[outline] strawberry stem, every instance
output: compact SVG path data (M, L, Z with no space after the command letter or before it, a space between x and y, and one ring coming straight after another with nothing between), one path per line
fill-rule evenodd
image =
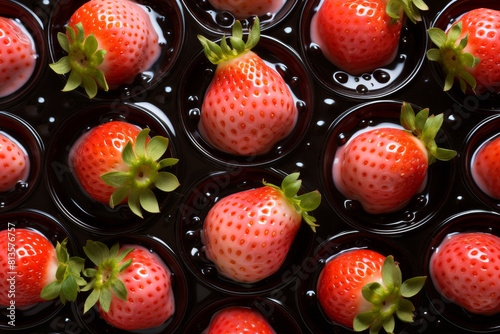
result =
M281 187L268 183L263 180L263 184L273 188L281 192L285 197L294 207L297 212L301 214L304 220L311 228L315 233L317 225L316 220L313 216L309 215L309 211L312 211L319 207L321 200L321 195L318 191L314 191L301 195L297 195L302 183L302 181L298 179L300 174L298 173L293 173L285 177L282 182Z
M121 203L128 197L128 205L134 214L142 218L142 212L141 208L148 212L155 213L159 213L159 205L152 189L157 188L165 192L170 192L176 189L180 185L178 179L174 174L166 172L159 172L163 168L174 165L178 162L178 159L168 158L158 161L167 150L169 142L167 138L160 136L153 137L148 143L147 141L148 135L150 130L146 128L141 131L138 135L135 142L135 147L130 141L126 144L122 152L122 158L125 164L131 168L127 172L119 171L109 172L101 175L101 179L107 184L117 188L110 197L109 205L112 208Z
M204 37L198 34L198 38L204 49L204 53L210 62L216 65L222 62L234 59L246 53L258 44L260 37L260 22L258 17L256 17L253 25L249 30L249 34L246 42L243 41L243 32L241 22L236 20L232 28L232 36L229 38L232 48L227 44L226 37L223 35L220 46Z
M429 60L438 62L441 65L446 76L445 83L443 90L448 91L453 86L455 79L458 79L462 91L465 93L468 84L474 92L477 85L475 78L467 70L475 67L481 59L463 51L468 43L468 34L457 43L462 33L462 22L460 21L452 26L447 35L443 30L436 28L432 28L428 30L429 37L438 48L433 48L427 51L426 55Z
M425 11L429 9L423 0L390 0L386 7L386 13L392 18L391 23L392 25L400 19L401 8L405 12L407 16L414 24L422 20L420 10Z

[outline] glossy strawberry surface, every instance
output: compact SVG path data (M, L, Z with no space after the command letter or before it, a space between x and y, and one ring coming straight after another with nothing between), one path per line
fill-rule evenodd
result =
M14 141L8 136L0 132L0 166L3 168L0 168L0 192L6 192L13 189L19 181L25 181L29 173L30 164L29 158L24 150Z
M208 327L204 330L202 334L274 334L275 332L265 318L257 311L249 308L232 306L234 307L228 307L217 312L213 317Z
M474 180L479 188L489 196L495 199L500 199L500 138L496 138L482 145L474 157L471 166L471 172Z

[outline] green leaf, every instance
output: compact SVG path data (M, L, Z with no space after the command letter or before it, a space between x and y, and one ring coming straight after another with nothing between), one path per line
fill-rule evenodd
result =
M156 198L152 190L148 188L140 192L140 194L139 198L141 207L145 210L151 213L156 213L160 212L159 210L159 206Z
M382 329L383 325L383 320L379 318L372 325L369 330L369 333L372 334L377 334Z
M69 277L68 275L64 281L63 280L61 291L64 295L67 300L70 301L75 301L77 297L78 291L79 289L75 279L73 276L69 275Z
M97 272L98 271L94 268L87 268L82 271L82 272L84 276L89 277L95 277L95 276Z
M245 47L246 50L250 50L254 48L258 43L260 39L260 33L261 35L260 26L260 21L258 17L259 16L255 16L255 20L251 28L250 29L249 34Z
M173 158L164 158L166 159L162 159L159 163L159 169L160 169L171 166L176 165L178 163L179 159Z
M409 103L403 102L400 119L401 125L406 129L413 132L416 127L416 124L415 113L412 107Z
M65 86L62 90L64 92L72 91L73 90L82 85L83 79L82 75L78 72L74 71L71 71L71 72Z
M146 144L150 130L149 128L144 128L146 129L141 130L137 136L135 142L135 151L138 157L139 156L144 156L146 151Z
M41 298L45 299L46 300L51 300L56 298L60 295L61 287L61 282L57 281L53 281L44 287L41 292Z
M380 304L386 294L387 294L385 289L380 283L376 282L371 282L373 283L366 284L362 289L362 294L365 299L369 302L373 304Z
M119 272L121 272L128 268L132 263L132 259L129 259L123 263L118 269Z
M103 243L99 242L95 242L91 240L87 240L86 244L83 248L84 251L88 258L97 266L101 264L104 259L108 257L109 253L103 252L103 246L107 248Z
M418 276L420 277L415 277L408 279L402 283L401 288L401 295L406 298L409 298L414 296L421 290L424 285L426 280L426 276Z
M134 249L133 247L129 248L128 248L120 252L118 256L115 259L118 263L124 260ZM127 266L119 270L119 272L120 272L127 268L132 262L131 260L130 260ZM123 267L123 265L120 266Z
M448 38L445 32L442 30L438 28L430 28L429 30L428 28L428 33L429 37L436 46L440 48L445 44Z
M436 151L436 156L435 154L436 159L440 160L441 161L448 161L452 159L456 156L457 156L457 152L453 150L440 148L437 148Z
M439 49L435 48L431 49L429 49L426 54L427 58L432 61L439 61L441 58L441 54Z
M429 118L429 109L427 108L425 108L418 112L415 118L415 127L421 131L423 130L428 118Z
M454 42L458 40L459 39L462 32L462 23L463 22L459 21L451 27L448 32L447 40L451 42Z
M68 35L71 45L72 43L76 43L78 42L76 36L75 30L71 27L70 26L66 26L66 34Z
M82 23L80 23L80 22L76 24L75 27L77 29L76 36L76 41L81 44L83 44L85 40L85 34L84 29Z
M91 75L99 86L100 87L105 91L109 91L109 87L106 80L103 72L101 71L103 70L95 69L90 69L89 71Z
M400 17L399 12L400 14L401 4L399 0L390 0L386 6L386 12L388 16L395 20L399 19ZM395 23L393 22L391 21L391 23Z
M112 171L101 175L101 179L107 184L113 187L120 187L127 183L130 177L128 173L120 171Z
M292 198L297 195L297 194L301 187L302 183L300 180L297 180L297 181L287 184L287 186L282 188L284 192L285 197L290 198Z
M382 273L382 277L383 281L387 287L397 287L401 286L402 280L402 274L400 268L395 264L393 256L387 256L383 264Z
M396 311L396 315L398 319L406 323L410 323L413 322L414 318L414 314L413 313L415 309L413 304L409 300L405 299L401 299L399 304L399 308Z
M128 166L132 166L132 165L136 159L136 155L135 154L134 149L131 142L129 140L125 146L122 151L122 159L124 163Z
M170 192L175 190L180 184L177 178L174 174L167 172L162 172L158 173L157 178L155 182L155 186L159 189L165 192Z
M121 280L117 279L116 279L111 282L111 288L115 294L118 298L124 301L127 301L127 296L128 292L125 285Z
M72 67L71 66L70 58L67 56L65 56L55 63L49 64L50 67L55 73L60 74L65 74L71 71Z
M131 192L128 198L128 205L132 212L138 216L142 218L143 218L140 205L139 194L138 192Z
M377 316L377 314L372 312L366 312L356 315L353 321L353 329L358 332L363 331L367 329L372 325L375 320Z
M304 211L312 211L318 208L321 202L321 194L317 191L313 191L311 192L297 196L297 200L301 201L300 202L300 208Z
M167 138L160 136L154 136L149 142L146 147L146 156L151 158L152 160L156 161L160 159L166 151L168 147L169 142Z
M87 55L91 55L95 53L98 49L98 43L96 38L92 35L91 36L93 37L87 37L84 43L84 53Z
M111 195L109 204L111 208L113 208L121 203L126 199L130 192L130 187L125 186L117 189Z
M383 325L384 330L388 333L393 333L395 328L395 320L393 316L392 315L390 316L384 320Z
M300 173L296 172L297 173L292 173L286 176L283 180L281 184L281 188L284 189L292 185L293 184L297 183Z
M84 312L82 313L85 313L96 304L100 297L101 292L99 291L101 290L94 289L87 298L84 304Z
M109 251L109 258L116 258L118 256L120 248L120 246L118 242L115 242L112 246Z
M69 53L70 51L70 41L67 35L63 33L59 32L57 35L57 39L59 43L59 44L66 53Z
M87 94L91 99L95 97L97 94L98 89L96 81L91 76L87 74L83 74L82 76L82 80L83 86Z
M100 294L99 299L99 303L104 312L109 312L112 296L111 291L106 289L103 289Z

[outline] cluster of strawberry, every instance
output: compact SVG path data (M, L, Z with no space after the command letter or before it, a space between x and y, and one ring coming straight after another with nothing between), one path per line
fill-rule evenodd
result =
M170 280L170 271L161 260L140 246L109 248L100 242L88 241L83 251L96 267L84 269L84 259L67 256L66 240L54 247L42 236L32 231L19 229L17 239L21 241L17 250L30 254L17 263L18 271L37 271L36 275L25 274L17 302L20 307L59 297L64 301L74 301L78 292L91 291L85 304L85 311L97 304L103 318L116 327L130 330L160 326L176 311ZM238 156L264 155L294 130L299 115L293 97L282 77L251 50L259 42L260 28L257 16L245 42L241 22L235 21L229 46L224 37L219 45L199 35L206 57L218 67L204 98L199 126L200 133L209 144L221 151ZM303 219L314 230L318 225L309 213L320 206L321 196L317 191L299 194L302 185L297 172L284 178L280 187L264 182L263 187L231 195L218 201L204 220L203 237L207 258L216 265L221 275L238 282L255 283L277 272L284 261ZM393 212L406 206L424 185L429 165L437 160L449 160L457 156L455 151L438 148L434 139L443 124L443 115L430 116L427 108L415 114L409 103L402 103L401 128L381 127L357 134L338 150L332 174L336 187L347 198L358 200L366 212L373 214ZM50 67L59 74L69 73L65 91L83 87L91 99L101 90L114 89L152 66L159 56L158 37L146 12L138 5L128 0L91 0L77 10L70 19L65 34L60 33L58 39L67 56ZM161 170L178 162L172 157L161 159L168 149L168 138L148 136L149 131L125 122L116 121L103 124L89 131L72 146L69 163L84 191L94 200L114 206L127 202L133 212L142 218L142 209L152 213L161 211L153 190L174 191L180 184L175 175ZM414 306L405 299L413 296L424 286L425 276L402 281L402 275L394 258L363 249L343 253L331 259L321 273L317 284L318 298L325 313L332 321L359 330L369 329L374 333L383 328L390 333L394 328L394 315L404 322L412 322ZM356 1L324 0L311 24L312 38L336 67L355 75L372 71L394 61L405 16L415 23L421 20L419 11L427 8L423 1ZM500 85L498 53L499 39L500 13L487 9L477 9L466 14L451 27L448 34L435 28L429 30L430 37L439 48L428 50L428 58L443 64L446 74L445 89L449 89L457 77L463 92L498 91ZM486 273L464 283L456 271L470 262L500 261L500 238L476 233L450 236L434 255L430 265L432 280L444 295L471 312L491 315L500 312L499 298L500 286L488 278L498 277L498 266L482 264L481 271ZM0 173L0 191L9 191L25 176L28 163L25 154L7 137L0 134L0 159L5 167ZM475 179L491 188L484 191L499 199L500 181L496 157L500 142L496 140L485 146L475 159ZM215 333L237 319L273 331L262 316L247 308L230 308L216 315L207 333ZM18 54L26 63L9 68L8 85L0 85L0 96L10 94L24 84L20 79L31 76L33 49L27 44ZM0 69L11 61L1 57L14 53L8 47L26 39L12 21L0 19L0 51ZM245 16L277 11L285 1L251 1L261 9L245 8L234 15ZM461 259L457 255L478 250L480 257ZM140 309L156 310L138 318L133 315ZM473 285L464 299L455 294ZM1 261L6 262L7 246L2 246ZM0 290L0 304L7 305L8 301ZM209 1L218 8L223 2ZM8 267L1 262L0 271ZM35 276L44 280L32 281Z

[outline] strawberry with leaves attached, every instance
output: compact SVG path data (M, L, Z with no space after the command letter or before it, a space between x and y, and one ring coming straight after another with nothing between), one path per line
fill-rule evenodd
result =
M300 227L302 219L315 231L316 226L314 218L308 212L316 209L321 201L321 195L316 191L297 195L302 183L298 178L300 173L293 173L284 178L280 187L265 182L263 187L232 194L220 200L212 207L204 221L203 238L207 258L215 263L217 268L222 275L239 282L254 283L268 277L276 272L284 262L293 241Z
M500 11L486 8L478 8L467 13L454 23L446 33L438 28L432 28L428 30L429 36L433 42L438 48L428 49L427 58L440 63L446 76L444 86L444 91L449 90L457 79L461 89L464 93L471 92L479 95L489 91L496 94L500 92Z
M397 55L403 21L405 15L414 23L421 20L420 10L428 10L427 5L421 0L325 0L313 18L311 25L311 40L318 45L327 59L341 70L353 75L369 73L378 68L390 64Z
M105 91L115 88L122 84L131 83L138 74L150 68L156 61L160 54L160 47L158 43L158 37L150 18L144 9L133 1L125 0L91 0L83 5L72 15L66 28L66 34L59 33L57 37L62 49L69 54L50 66L56 73L63 74L70 73L67 83L62 91L71 91L82 85L90 98L96 96L99 87Z
M136 126L122 121L112 121L100 125L87 132L74 144L70 154L70 165L79 183L89 196L102 203L108 203L113 208L128 199L128 206L137 216L142 217L141 207L148 212L157 213L159 209L158 203L152 189L156 188L166 192L174 191L179 185L177 178L171 172L159 171L166 167L175 165L179 159L171 158L165 158L159 161L168 148L169 140L161 136L156 136L149 140L148 135L150 130L147 128L142 130Z
M206 92L203 102L199 127L200 134L209 143L221 151L236 155L245 156L260 155L268 153L278 142L288 136L293 130L298 118L298 112L292 95L288 87L280 75L251 50L258 42L260 38L260 23L257 17L250 31L246 44L243 40L242 27L240 21L235 22L230 40L233 49L227 45L226 39L222 38L220 46L202 36L198 36L207 57L213 64L217 64L215 75Z
M70 257L67 250L67 238L57 243L55 248L49 240L39 232L23 228L17 228L13 230L8 229L0 231L0 305L7 306L11 305L11 300L15 301L15 307L26 307L60 297L61 302L75 301L81 287L87 284L80 274L84 267L84 259L79 257ZM11 285L15 286L15 293L12 293Z
M393 333L395 326L395 320L394 315L403 322L413 322L414 305L407 299L417 294L424 285L426 277L422 276L411 278L403 282L401 270L394 260L393 256L384 256L379 253L366 249L358 249L348 251L336 256L327 262L320 274L317 285L317 293L319 302L328 319L360 332L369 328L371 334L378 333L383 327L387 333Z

